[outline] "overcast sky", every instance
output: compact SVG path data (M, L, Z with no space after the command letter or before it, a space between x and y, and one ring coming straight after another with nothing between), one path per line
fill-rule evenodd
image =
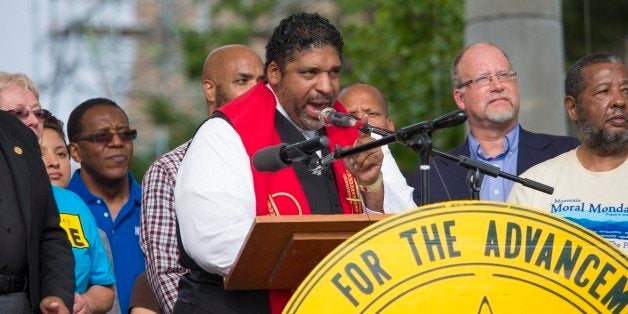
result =
M31 14L30 10L31 4L30 0L24 1L0 0L0 41L2 47L0 54L0 70L7 72L22 72L28 74L32 73L33 49L33 40L31 36L33 26L30 19Z

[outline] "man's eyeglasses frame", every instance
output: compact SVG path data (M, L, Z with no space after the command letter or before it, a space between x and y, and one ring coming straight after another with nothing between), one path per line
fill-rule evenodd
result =
M74 139L75 142L82 141L90 141L94 143L98 143L103 144L108 143L112 141L115 135L119 137L121 141L131 141L137 138L137 129L131 129L129 130L120 131L114 132L93 132L92 134Z

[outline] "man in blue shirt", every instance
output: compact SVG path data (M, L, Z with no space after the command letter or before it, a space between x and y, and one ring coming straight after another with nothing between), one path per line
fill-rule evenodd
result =
M517 74L513 69L508 56L499 47L489 43L477 43L468 46L458 53L452 64L451 73L454 99L458 107L467 113L470 132L466 141L451 151L452 155L464 155L499 167L501 171L517 175L534 165L577 147L579 143L575 138L533 133L525 130L518 124L519 100ZM440 158L433 158L431 164L429 179L429 199L431 203L450 200L471 199L471 193L466 179L468 170L455 162ZM514 183L500 177L484 176L480 191L480 199L487 200L504 201ZM421 194L420 179L417 174L414 192L414 198L417 204L421 204Z
M141 189L128 170L133 152L133 141L137 135L136 130L130 129L127 114L114 102L103 97L85 101L74 109L70 115L68 125L69 148L72 158L81 165L81 169L76 170L70 182L68 189L79 195L87 205L96 219L97 226L106 232L111 245L114 262L114 269L120 307L123 312L127 311L133 284L137 276L145 269L144 258L139 243L139 231L141 200Z

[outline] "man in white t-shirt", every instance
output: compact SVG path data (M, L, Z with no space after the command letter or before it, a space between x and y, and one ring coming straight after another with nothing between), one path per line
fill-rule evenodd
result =
M515 184L507 201L533 207L559 215L577 223L597 233L607 239L624 253L628 252L628 118L626 111L626 105L628 101L628 72L625 62L620 58L606 54L593 54L584 57L571 66L567 73L565 81L565 98L564 103L570 119L574 121L579 131L581 142L579 147L540 164L523 173L522 177L529 178L554 187L553 195L546 194Z

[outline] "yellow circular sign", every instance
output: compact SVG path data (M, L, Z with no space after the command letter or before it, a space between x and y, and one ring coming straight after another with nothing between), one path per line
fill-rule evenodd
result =
M297 290L284 310L287 313L319 313L324 312L345 313L409 313L413 312L442 313L591 313L598 312L627 313L628 294L626 290L628 258L611 244L592 232L559 217L536 210L503 203L479 201L457 201L426 206L385 219L356 234L327 256L310 274Z

